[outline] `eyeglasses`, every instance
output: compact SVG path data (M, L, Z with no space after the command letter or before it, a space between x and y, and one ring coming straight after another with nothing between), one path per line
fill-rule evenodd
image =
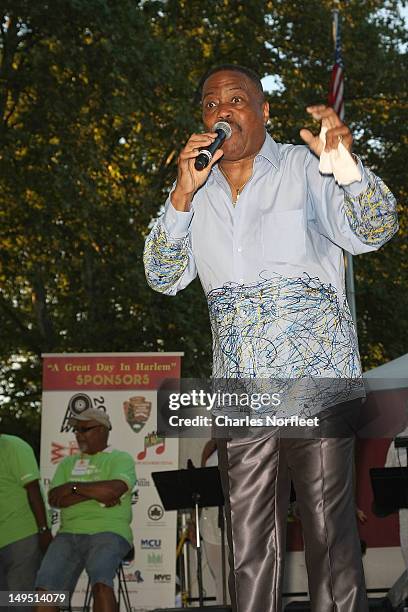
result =
M81 434L89 432L91 430L103 426L101 425L95 425L97 426L83 427L74 427L73 430L74 433L81 433Z

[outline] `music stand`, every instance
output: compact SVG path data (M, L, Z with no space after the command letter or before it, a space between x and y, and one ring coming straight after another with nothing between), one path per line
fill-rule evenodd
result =
M189 510L194 509L196 526L197 552L197 572L199 596L199 605L203 607L202 561L198 509L204 507L223 507L224 501L219 471L217 467L199 468L192 468L187 469L153 472L152 477L165 510ZM225 604L225 534L224 521L221 520L222 551L224 602Z

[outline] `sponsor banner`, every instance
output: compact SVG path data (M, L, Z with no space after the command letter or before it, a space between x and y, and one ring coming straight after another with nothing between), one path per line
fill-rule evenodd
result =
M150 354L69 354L44 356L41 450L41 468L46 491L58 465L63 459L80 452L68 416L78 414L90 406L104 411L109 415L112 425L109 440L110 447L128 452L134 458L137 480L132 495L134 547L135 551L134 559L125 563L124 570L132 603L135 608L151 609L174 606L175 588L176 512L165 512L151 476L152 471L173 470L178 468L178 440L166 438L157 432L157 407L156 390L166 378L179 378L181 355L168 353ZM87 582L86 576L81 576L73 600L73 606L82 605ZM53 510L51 516L54 532L59 528L59 513Z
M143 389L156 390L164 379L176 379L180 377L180 353L144 353L122 354L87 354L56 354L44 355L43 382L43 390L71 390L134 389L139 391Z

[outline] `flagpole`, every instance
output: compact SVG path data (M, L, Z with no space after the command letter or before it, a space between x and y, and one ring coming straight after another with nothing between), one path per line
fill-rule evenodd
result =
M347 250L345 253L345 278L347 299L352 317L356 329L357 331L357 316L355 294L355 288L353 266L353 257ZM332 24L333 38L335 53L335 62L337 59L337 55L340 49L339 28L339 12L338 7L332 10L333 23ZM344 109L343 114L342 120L344 120ZM344 108L344 101L343 103L343 110ZM336 4L338 6L337 1Z

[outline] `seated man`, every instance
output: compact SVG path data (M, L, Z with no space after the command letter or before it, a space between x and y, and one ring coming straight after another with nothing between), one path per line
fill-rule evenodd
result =
M48 525L47 514L39 483L40 475L37 462L31 446L17 436L1 434L0 439L0 591L33 591L36 576L42 558L52 538ZM24 607L25 612L29 612L28 608Z
M38 590L72 592L84 567L90 579L94 600L94 609L100 612L113 612L117 609L113 588L113 579L121 561L131 548L132 536L130 525L132 517L131 504L131 492L136 480L134 460L128 453L111 449L108 445L108 438L111 425L108 415L101 410L90 408L71 419L81 454L67 457L59 465L51 484L48 501L52 507L61 508L61 527L46 555L37 576L36 585ZM54 608L38 606L37 611L50 612Z

